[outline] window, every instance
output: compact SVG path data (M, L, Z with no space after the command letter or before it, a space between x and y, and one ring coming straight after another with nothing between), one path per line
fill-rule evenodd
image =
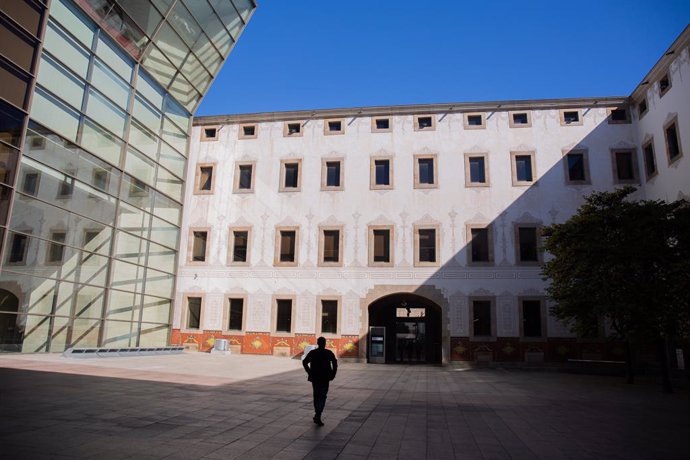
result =
M376 117L371 119L371 128L373 133L382 132L390 132L391 130L390 118L382 118Z
M560 110L560 117L561 125L566 126L573 126L582 125L582 119L581 115L580 110L569 110Z
M239 228L230 228L230 252L229 263L232 265L247 265L249 261L249 248L250 228L246 227Z
M536 338L544 336L544 329L543 325L544 317L542 310L542 304L541 300L533 300L521 299L521 312L520 310L522 321L521 328L523 337L529 337Z
M234 188L233 193L252 193L254 185L253 177L254 167L254 162L236 162L235 165Z
M435 130L435 116L431 115L414 115L414 131L431 131Z
M300 191L301 187L301 183L300 170L301 160L281 160L281 175L280 190L281 192L294 191Z
M492 230L490 226L469 225L467 229L467 235L469 243L468 260L468 264L473 265L488 265L493 263L493 251Z
M415 165L415 178L414 188L437 188L437 179L435 163L436 155L414 155Z
M616 108L608 108L608 124L629 124L630 120L629 111L627 107L620 107Z
M369 228L368 249L370 266L393 266L392 247L393 226L371 226Z
M342 256L341 252L342 244L342 227L320 227L320 240L319 249L320 253L319 260L321 266L342 266Z
M476 187L489 186L488 173L488 154L484 153L465 153L464 157L465 161L465 187Z
M513 186L528 185L533 185L535 173L534 166L534 152L511 152L511 160Z
M92 177L92 182L93 186L103 191L107 191L109 183L110 176L108 170L98 168L93 170Z
M227 325L227 330L234 331L239 331L243 330L244 307L245 299L241 297L237 298L228 298L228 313L226 325Z
M208 231L202 230L191 230L191 252L190 256L188 260L191 262L206 262L207 258L207 247Z
M663 97L668 91L671 87L671 83L670 74L666 73L659 81L659 85L660 97Z
M415 266L438 266L438 237L439 233L437 228L419 227L415 226Z
M216 127L202 127L201 132L201 141L213 141L218 139L218 135L219 129L216 125Z
M650 138L647 142L643 144L642 148L644 157L646 179L649 180L657 174L657 169L654 150L653 143L653 138Z
M276 252L274 260L274 266L297 266L297 249L298 227L280 227L276 229Z
M320 334L338 334L338 300L332 299L320 299Z
M485 121L485 117L483 113L466 113L463 115L464 129L468 130L473 129L484 129L486 126Z
M29 195L35 196L37 195L40 181L40 172L28 172L24 174L21 191Z
M255 124L241 124L239 127L239 139L256 139L258 132L258 126Z
M8 263L13 264L22 264L26 263L26 259L28 247L28 236L20 234L12 233L12 240L8 259Z
M566 183L570 185L574 185L589 184L588 159L587 150L565 150L564 162L566 179Z
M292 299L276 299L276 324L275 331L277 332L290 333L292 330Z
M521 265L533 265L540 262L539 243L539 227L532 225L516 225L515 236L516 234L516 252L517 263Z
M638 109L638 116L640 120L647 112L648 110L648 107L646 99L644 99L639 102L637 107Z
M195 194L212 194L214 189L214 164L198 164L195 179Z
M370 165L370 189L393 189L393 162L392 158L388 158L372 157Z
M614 174L614 181L617 183L637 183L637 165L634 151L630 149L611 149L612 154Z
M63 261L65 246L66 236L65 232L59 231L61 232L53 232L51 235L51 239L52 241L48 243L47 260L45 260L49 263L60 263Z
M324 120L324 135L331 135L344 134L344 124L342 119L333 119L331 120Z
M343 180L343 176L342 159L322 159L322 175L321 190L329 190L334 191L343 190L342 182Z
M191 296L187 296L186 300L187 300L186 318L185 325L185 329L195 330L200 328L201 322L202 297Z
M509 112L509 126L512 128L528 127L532 126L531 117L531 112Z
M667 156L669 165L679 159L682 155L682 150L680 142L677 117L675 115L672 120L666 123L664 128L667 152Z
M477 337L490 337L494 336L494 329L493 320L494 312L493 301L488 299L471 299L472 315L472 336Z
M283 132L285 137L302 137L302 126L301 122L284 122L284 128Z

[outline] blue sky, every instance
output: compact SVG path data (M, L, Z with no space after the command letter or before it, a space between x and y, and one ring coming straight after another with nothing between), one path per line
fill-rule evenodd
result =
M564 1L558 0L486 1L442 0L259 0L259 7L199 108L197 115L225 114L382 105L628 95L688 24L690 17L690 0L625 1L591 0Z

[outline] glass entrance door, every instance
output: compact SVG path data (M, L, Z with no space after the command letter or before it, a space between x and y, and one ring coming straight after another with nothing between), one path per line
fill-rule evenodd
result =
M396 309L396 362L405 363L422 362L426 361L425 345L426 329L426 313L425 308L411 308L405 306Z

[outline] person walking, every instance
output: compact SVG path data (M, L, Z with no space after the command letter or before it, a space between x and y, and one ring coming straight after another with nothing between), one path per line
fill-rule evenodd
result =
M326 339L320 336L317 340L318 348L311 350L303 360L303 366L308 375L308 381L312 382L313 392L313 401L315 412L313 419L314 423L320 426L324 425L321 419L321 415L324 409L329 388L329 382L335 378L337 371L337 360L333 352L325 348L326 344Z

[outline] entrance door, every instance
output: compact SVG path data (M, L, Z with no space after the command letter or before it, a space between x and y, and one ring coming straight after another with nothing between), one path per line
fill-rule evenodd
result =
M425 350L426 324L426 308L411 308L396 308L396 362L407 363L426 361Z

